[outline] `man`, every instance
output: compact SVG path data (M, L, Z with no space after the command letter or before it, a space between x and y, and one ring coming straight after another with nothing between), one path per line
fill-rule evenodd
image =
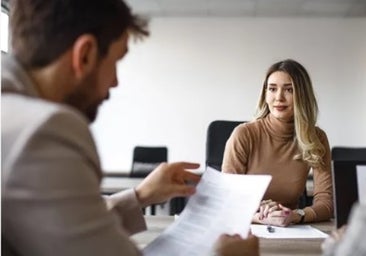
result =
M331 235L326 239L324 241L322 245L323 252L323 256L338 256L347 255L358 256L362 256L366 255L366 245L364 241L366 233L366 205L358 203L355 203L353 207L348 221L349 225L345 225L338 229L333 231Z
M109 89L117 86L116 63L126 55L129 35L140 37L148 35L145 21L131 14L129 9L121 0L13 0L10 9L10 18L12 49L11 55L3 57L2 71L2 252L6 255L90 255L140 255L141 253L129 239L129 235L147 228L140 208L167 200L175 196L189 196L195 192L195 187L186 184L198 183L200 177L184 169L198 169L198 164L184 162L168 164L162 164L134 189L118 193L104 199L100 195L99 187L102 174L98 156L88 124L96 119L98 107L109 95ZM218 251L225 256L226 246L232 250L248 242L236 236L224 236L218 241ZM256 237L249 240L255 250L259 249Z

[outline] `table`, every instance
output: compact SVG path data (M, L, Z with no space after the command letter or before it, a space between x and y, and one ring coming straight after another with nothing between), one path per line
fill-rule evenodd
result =
M110 195L114 193L136 187L139 184L143 181L143 178L138 178L121 175L110 175L108 176L104 176L101 183L101 193L104 195ZM150 214L155 215L156 211L156 205L152 205L148 207L146 207L150 209ZM146 209L142 209L145 215L147 213Z
M321 243L325 240L320 238L316 239L264 239L260 238L260 251L262 256L268 256L291 255L307 256L312 255L322 255L321 247ZM314 223L309 224L316 228L328 234L335 228L334 221L329 221L327 222Z
M137 185L143 181L143 178L134 178L126 176L116 176L110 177L106 176L108 177L103 177L101 185L101 190L102 194L111 194L124 190L136 187Z
M268 239L260 238L260 252L261 256L295 255L304 256L314 255L314 256L322 254L321 249L321 244L323 241L323 239ZM165 228L171 224L174 220L174 216L145 216L146 222L147 222L148 230L146 231L132 236L132 239L137 243L140 248L143 248L160 234L162 233ZM328 234L334 229L334 224L333 220L328 222L315 223L311 224L311 225Z
M104 195L110 195L117 192L135 187L142 182L144 178L140 178L132 177L121 175L108 175L103 177L101 185L101 193ZM183 197L177 197L167 201L168 209L165 214L170 215L179 214L183 209L186 203L186 199ZM157 210L156 205L152 205L149 207L151 215L155 215Z

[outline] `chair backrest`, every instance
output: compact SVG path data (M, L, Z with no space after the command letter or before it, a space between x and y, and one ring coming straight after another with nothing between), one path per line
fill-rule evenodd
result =
M158 147L136 146L134 149L133 154L132 169L131 167L130 177L145 177L161 163L168 161L168 150L166 146Z
M206 166L209 166L221 171L221 167L223 158L223 154L225 149L226 142L230 136L235 127L242 123L246 121L235 121L221 120L217 120L210 123L207 130L206 147Z
M366 161L366 147L333 147L331 153L333 162L334 161Z
M352 207L355 202L358 201L359 196L358 195L357 177L356 166L359 165L366 165L366 148L335 147L332 150L332 174L333 184L334 206L334 214L337 228L338 228L347 223L348 218Z

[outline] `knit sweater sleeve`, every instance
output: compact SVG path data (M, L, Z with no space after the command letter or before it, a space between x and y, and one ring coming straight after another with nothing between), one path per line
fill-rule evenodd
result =
M331 165L331 156L330 149L327 137L324 131L318 128L317 131L319 137L326 151L323 158L324 166L315 168L313 168L314 189L313 190L313 203L311 206L304 209L306 213L306 222L312 222L328 220L332 217L333 213L333 197L332 188Z
M222 168L222 172L238 174L244 174L247 172L248 150L250 142L248 131L246 128L246 124L242 124L234 129L226 144L223 159Z

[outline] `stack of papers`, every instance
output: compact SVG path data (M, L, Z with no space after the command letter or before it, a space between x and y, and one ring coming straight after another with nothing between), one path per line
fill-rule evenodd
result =
M301 239L308 238L325 238L329 236L325 233L309 225L294 225L286 227L281 227L271 226L274 230L274 232L268 232L267 227L266 225L254 224L251 225L251 233L259 237L266 238L274 238L272 239L279 238L284 239L303 238Z

